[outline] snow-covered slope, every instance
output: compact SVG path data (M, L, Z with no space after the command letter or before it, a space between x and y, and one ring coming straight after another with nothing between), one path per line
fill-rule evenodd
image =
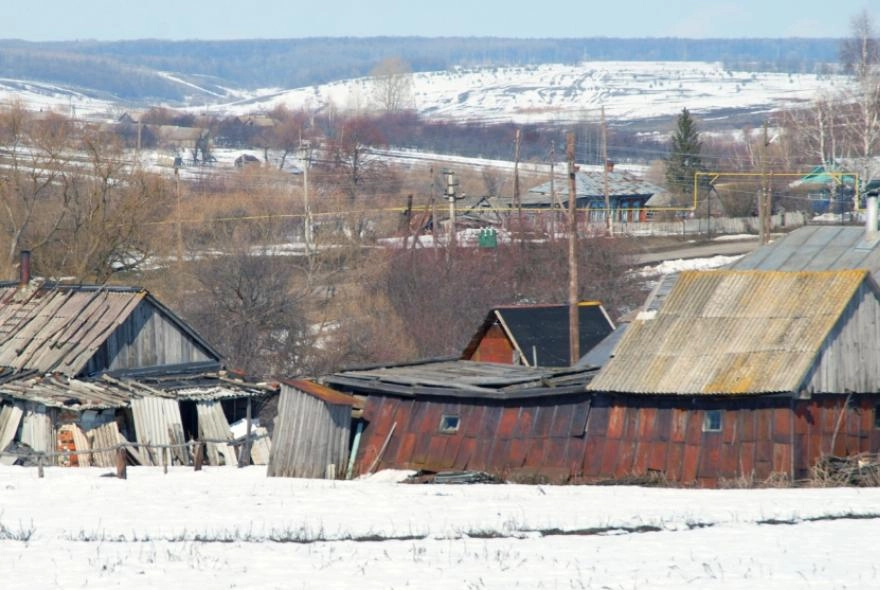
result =
M728 71L719 63L693 62L587 62L575 65L552 64L504 68L476 68L413 74L412 106L423 116L441 119L528 122L546 121L565 122L596 118L603 105L610 120L627 121L675 115L685 107L704 116L723 116L732 109L759 112L808 101L823 93L835 92L845 85L843 77L758 72ZM215 113L242 114L271 109L281 104L291 108L365 110L376 107L376 85L368 77L323 85L287 90L265 90L246 100L210 107Z
M113 110L114 105L112 101L95 98L79 91L53 84L4 78L0 78L0 106L6 107L19 103L29 110L38 111L50 111L71 116L84 116L107 113Z

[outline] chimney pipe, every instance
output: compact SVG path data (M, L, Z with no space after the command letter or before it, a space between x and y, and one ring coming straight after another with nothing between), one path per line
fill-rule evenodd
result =
M30 281L30 264L31 252L28 250L22 250L20 253L20 286L24 287L27 286Z
M866 240L875 240L878 236L878 196L870 196L867 198L865 236Z
M606 158L605 164L605 168L607 172L613 172L615 164L613 160L607 159Z

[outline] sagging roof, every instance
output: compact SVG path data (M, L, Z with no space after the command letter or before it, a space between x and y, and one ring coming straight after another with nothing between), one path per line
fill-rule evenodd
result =
M875 238L869 239L864 228L860 226L821 226L816 225L802 227L769 244L762 246L727 267L736 270L763 270L808 271L846 269L867 269L876 280L880 280L880 234Z
M185 323L145 290L136 288L89 285L46 284L38 285L33 283L23 286L15 282L2 282L0 286L0 366L19 371L33 370L43 374L60 373L74 377L83 369L105 341L122 325L142 302L148 301L169 321L201 347L207 355L219 360L221 355Z
M483 322L462 353L463 360L472 358L481 341L492 326L499 324L526 366L555 367L565 367L570 365L569 318L569 307L565 305L512 305L496 307L489 311ZM614 325L599 302L586 301L578 303L579 338L579 349L582 356L615 330Z
M628 172L620 171L607 172L609 196L615 197L630 196L638 196L649 197L654 194L665 192L661 187L645 181ZM555 191L557 196L563 203L567 201L568 189L568 178L559 176L552 184L548 181L529 190L521 199L523 206L536 206L545 204L554 205L551 189ZM592 197L599 198L604 198L605 173L601 171L580 171L575 174L576 188L576 198Z
M432 362L347 371L325 376L321 380L326 386L356 394L400 396L404 397L435 396L482 399L511 399L560 395L584 391L584 386L596 372L589 369L534 368L514 365L457 360Z
M204 373L193 375L168 376L139 380L124 378L117 378L107 374L88 380L72 378L59 373L42 375L32 371L24 374L0 373L0 397L41 404L47 407L62 408L77 411L128 407L132 399L147 397L159 397L185 401L214 401L226 399L267 396L279 391L276 383L255 382L232 378L225 372Z
M60 374L38 375L33 374L4 382L0 388L0 397L26 402L31 402L54 408L62 408L74 411L95 410L127 407L133 398L152 396L157 397L171 397L170 395L136 382L123 382L107 377L96 380L82 380L68 377Z
M866 284L877 294L877 285L867 271L773 272L724 270L683 272L663 305L655 314L632 322L615 350L615 355L586 388L591 391L649 394L761 394L799 391L822 346L859 289Z

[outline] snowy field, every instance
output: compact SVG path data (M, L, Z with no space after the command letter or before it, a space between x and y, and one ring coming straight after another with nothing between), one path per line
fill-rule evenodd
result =
M684 106L698 114L716 113L728 109L770 110L814 100L818 95L836 92L846 86L845 77L727 70L719 62L670 62L606 61L509 67L456 68L447 71L414 73L412 80L412 107L424 117L451 120L509 121L517 123L558 122L598 120L600 107L604 105L609 119L616 122L677 115ZM322 110L332 106L345 110L360 111L375 107L376 86L371 78L360 78L293 89L269 89L257 91L247 99L210 106L211 113L242 115L258 111L267 111L282 104L295 110L302 108Z
M4 564L3 588L346 588L369 589L414 588L549 588L645 589L652 588L880 588L880 565L874 551L879 540L880 489L689 490L628 487L490 485L455 486L397 484L389 476L348 482L265 478L265 468L172 468L166 476L160 468L129 468L127 481L103 476L105 469L47 469L45 479L38 479L36 468L0 467L0 563Z

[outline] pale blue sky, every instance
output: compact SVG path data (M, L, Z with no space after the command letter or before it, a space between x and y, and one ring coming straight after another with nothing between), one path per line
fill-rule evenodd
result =
M0 39L51 40L95 39L108 40L148 38L191 39L292 38L326 36L483 36L527 38L542 37L801 37L847 37L852 16L866 8L874 21L875 30L880 29L880 0L637 0L557 0L553 3L519 0L323 0L63 0L6 1L0 23Z

